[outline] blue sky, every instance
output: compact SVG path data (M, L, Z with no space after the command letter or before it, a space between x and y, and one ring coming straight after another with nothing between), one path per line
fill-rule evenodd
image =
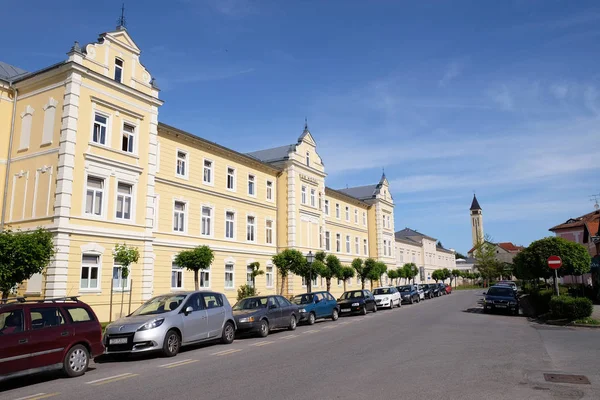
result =
M410 227L440 239L447 246L464 252L472 246L468 208L475 190L483 210L485 231L495 240L525 245L549 234L548 227L593 210L589 195L600 192L598 180L600 104L599 47L600 5L593 1L434 1L420 2L384 1L177 0L126 2L127 29L143 52L141 60L157 79L165 102L158 119L240 151L250 151L293 142L301 132L305 115L326 165L328 186L338 188L377 182L384 167L396 202L395 228ZM0 27L0 36L12 38L3 42L2 60L32 71L63 59L75 39L83 43L94 41L98 33L114 29L121 2L34 1L24 11L17 1L2 5L7 17Z

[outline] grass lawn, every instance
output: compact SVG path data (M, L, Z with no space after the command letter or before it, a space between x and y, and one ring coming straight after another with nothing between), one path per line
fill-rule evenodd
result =
M600 325L600 321L590 317L586 318L585 318L574 321L574 322L578 324L595 325Z
M455 287L454 286L453 290L469 290L478 289L482 289L482 287L478 285L463 285Z

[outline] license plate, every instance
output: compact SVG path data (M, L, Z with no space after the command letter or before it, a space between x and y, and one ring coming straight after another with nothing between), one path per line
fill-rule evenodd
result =
M110 339L109 342L110 345L123 344L127 344L128 340L127 338L118 338L114 339Z
M495 307L500 308L505 308L508 306L506 305L495 305Z
M342 312L349 312L352 310L348 308L345 309L341 309Z

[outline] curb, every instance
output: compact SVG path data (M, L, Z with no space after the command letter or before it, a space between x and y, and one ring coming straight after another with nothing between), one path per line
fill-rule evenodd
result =
M600 329L600 325L579 324L574 323L568 325L566 326L574 327L578 327L596 329Z

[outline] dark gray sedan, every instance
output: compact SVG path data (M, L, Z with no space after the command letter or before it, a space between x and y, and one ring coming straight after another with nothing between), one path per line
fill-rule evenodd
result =
M282 296L274 295L270 296L251 297L240 300L233 306L233 314L237 327L237 331L241 333L248 332L255 333L262 337L266 337L272 329L284 329L295 330L299 316L299 310L298 306L293 304Z

